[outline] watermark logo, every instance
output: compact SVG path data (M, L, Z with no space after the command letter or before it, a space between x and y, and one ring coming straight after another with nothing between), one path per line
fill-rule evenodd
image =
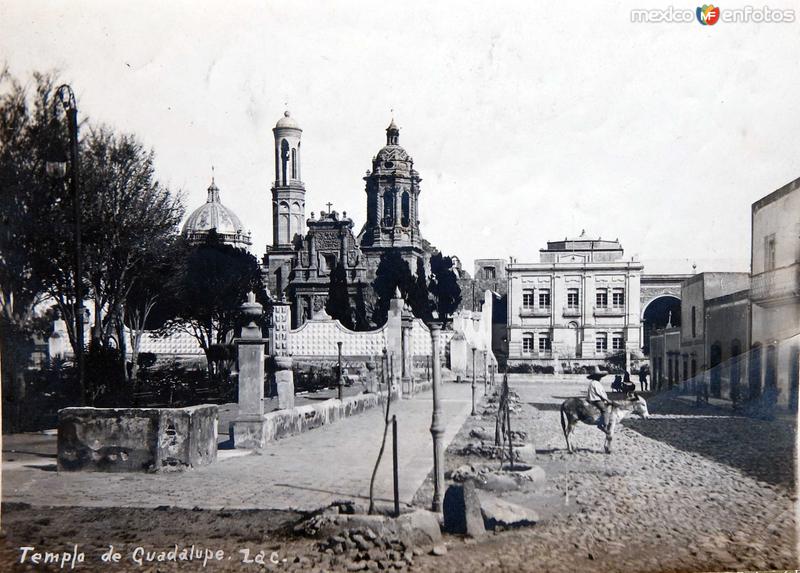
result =
M712 25L716 24L720 17L720 9L712 5L704 5L701 7L697 7L696 14L697 19L701 25Z
M724 9L710 4L705 4L695 9L678 7L670 5L665 8L652 9L633 9L630 13L630 22L635 23L667 23L688 24L696 21L705 26L711 26L721 22L733 24L745 24L750 23L761 24L794 23L796 19L795 9L775 9L766 5L754 7L749 5L739 8L728 8Z

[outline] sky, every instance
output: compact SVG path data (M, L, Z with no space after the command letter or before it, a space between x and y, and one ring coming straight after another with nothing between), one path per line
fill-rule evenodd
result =
M223 203L233 210L253 234L252 252L260 257L272 236L270 188L274 176L272 128L287 107L301 126L307 217L331 202L335 210L347 212L359 230L365 219L364 173L385 141L385 129L393 116L401 129L400 144L410 153L421 176L420 214L422 235L447 255L457 255L471 273L473 259L514 257L520 262L535 262L546 241L586 235L621 240L627 257L636 256L649 272L736 271L749 270L750 204L800 175L800 23L631 23L631 8L669 8L669 1L566 3L513 2L493 3L444 2L178 1L0 1L0 60L24 80L35 70L56 70L75 89L81 115L136 135L156 153L157 177L172 189L185 192L187 215L204 202L213 164ZM800 10L800 3L776 0L769 7ZM746 5L724 3L722 10ZM697 4L673 4L693 10Z

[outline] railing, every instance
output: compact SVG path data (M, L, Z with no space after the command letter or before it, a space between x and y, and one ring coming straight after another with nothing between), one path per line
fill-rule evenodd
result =
M800 262L751 276L750 295L752 301L758 303L778 303L800 297Z
M593 312L594 316L625 316L625 307L617 307L594 307Z
M547 317L551 315L551 307L522 307L520 310L520 317Z
M529 359L552 359L552 350L536 351L527 351L523 350L522 357Z

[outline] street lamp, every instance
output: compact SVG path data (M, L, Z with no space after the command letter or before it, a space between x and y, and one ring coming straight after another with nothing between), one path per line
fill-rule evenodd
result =
M77 107L74 92L68 84L63 84L55 90L55 99L64 109L67 119L67 124L69 135L69 188L73 197L74 209L75 280L75 308L74 312L75 324L75 358L78 374L79 385L82 403L85 403L84 340L84 313L83 304L81 238L81 213L79 185L78 135ZM67 174L67 157L62 146L53 146L46 160L45 169L48 175L55 179L63 180ZM57 106L53 105L54 117L57 112Z
M476 353L476 348L472 346L472 379L471 386L472 402L472 406L471 415L474 416L476 415L476 373L475 369L476 365L475 361Z
M440 339L442 324L438 320L438 313L434 310L432 318L428 325L430 330L432 349L432 386L433 406L432 421L430 430L433 440L434 471L433 475L434 481L434 492L432 504L432 511L441 513L443 508L444 466L442 441L444 432L444 424L442 418L442 408L439 394L441 382Z

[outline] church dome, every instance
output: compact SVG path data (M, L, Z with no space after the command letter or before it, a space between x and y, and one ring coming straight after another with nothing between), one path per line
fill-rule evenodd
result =
M213 228L224 243L240 247L251 245L250 234L245 231L241 221L235 213L220 202L219 191L213 179L208 189L208 195L207 202L198 208L189 216L182 229L182 234L192 243L201 243Z
M300 129L299 124L291 117L290 112L286 110L283 117L278 120L275 127L277 129Z

